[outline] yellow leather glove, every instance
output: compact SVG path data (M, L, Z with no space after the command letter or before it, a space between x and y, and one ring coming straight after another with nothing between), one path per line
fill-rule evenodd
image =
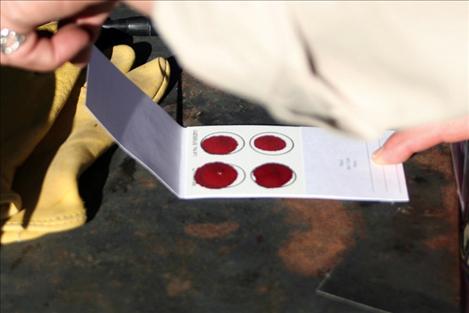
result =
M23 201L23 210L15 214L5 221L2 227L1 242L6 243L36 238L48 233L62 231L78 227L86 222L86 210L79 195L77 182L81 173L87 168L105 151L112 145L112 139L97 122L85 105L86 88L82 86L78 99L71 95L54 125L15 175L14 190L20 194ZM155 102L160 99L167 87L169 76L169 64L165 59L157 58L129 72L127 76L143 89ZM115 46L110 60L124 73L129 70L135 58L133 50L127 46Z
M54 72L40 74L7 67L0 67L0 125L1 129L0 140L0 219L4 219L18 212L22 207L20 196L11 190L12 183L16 170L27 158L47 133L65 104L78 78L80 70L71 64L66 64ZM54 22L38 28L42 30L52 32L56 31L57 26Z

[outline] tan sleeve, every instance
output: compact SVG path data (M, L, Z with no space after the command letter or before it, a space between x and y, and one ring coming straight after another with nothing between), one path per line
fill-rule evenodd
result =
M469 50L468 2L433 2L421 1L411 2L333 1L289 2L176 2L162 1L155 4L153 17L159 31L185 69L210 84L263 105L278 119L291 123L326 126L364 137L378 136L384 129L403 128L434 120L445 119L469 113L468 62Z

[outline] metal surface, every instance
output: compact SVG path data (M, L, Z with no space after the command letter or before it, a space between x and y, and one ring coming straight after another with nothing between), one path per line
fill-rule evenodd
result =
M448 147L441 146L415 156L405 166L411 202L407 204L365 203L316 200L275 200L263 199L182 201L176 198L148 173L120 150L112 149L82 176L80 187L90 213L90 222L82 228L69 232L50 235L34 241L3 247L1 253L1 312L117 312L225 312L371 312L375 311L455 313L460 311L460 290L458 268L458 203ZM182 72L182 84L173 83L171 91L160 104L177 119L182 119L186 125L233 124L270 124L275 123L261 108L208 87ZM138 56L171 55L157 38L134 37L134 41L149 40L151 44L137 43ZM125 17L130 12L118 8L113 17ZM183 115L176 113L183 102Z

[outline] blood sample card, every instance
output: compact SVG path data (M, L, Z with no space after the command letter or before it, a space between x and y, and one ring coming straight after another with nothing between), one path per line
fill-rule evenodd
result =
M349 139L319 128L275 126L236 125L234 126L213 126L189 127L184 129L186 139L183 153L185 160L182 173L183 191L187 198L222 197L286 197L319 198L404 201L408 200L404 174L402 165L380 166L373 163L371 159L372 152L382 145L391 132L386 133L382 138L369 142Z
M186 160L184 173L185 191L192 197L217 196L228 195L250 197L256 194L260 197L281 196L297 196L305 193L305 181L303 163L303 153L301 141L301 128L297 127L265 126L258 126L213 126L189 127L185 129L190 141L185 147Z
M367 142L343 137L320 128L302 127L245 125L182 127L114 67L98 50L94 49L88 72L87 106L109 133L124 150L152 173L178 197L187 199L200 198L281 197L384 201L409 201L402 164L383 166L374 164L371 159L372 152L382 145L391 132L376 140Z

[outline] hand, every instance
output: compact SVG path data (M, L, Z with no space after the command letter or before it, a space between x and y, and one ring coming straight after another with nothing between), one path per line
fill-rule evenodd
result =
M38 71L49 71L57 68L67 61L71 61L78 65L83 65L87 62L92 44L96 40L100 27L107 17L114 6L116 0L95 0L63 1L0 1L1 8L0 13L0 25L2 29L7 28L21 34L26 35L26 39L18 50L10 54L1 54L1 64ZM52 21L58 21L60 26L57 32L51 37L40 36L35 30L38 26Z
M379 164L391 164L404 162L415 153L422 151L441 143L452 143L469 139L469 115L462 118L444 122L430 124L420 127L397 132L392 135L385 143L382 148L378 149L373 156L373 160Z

